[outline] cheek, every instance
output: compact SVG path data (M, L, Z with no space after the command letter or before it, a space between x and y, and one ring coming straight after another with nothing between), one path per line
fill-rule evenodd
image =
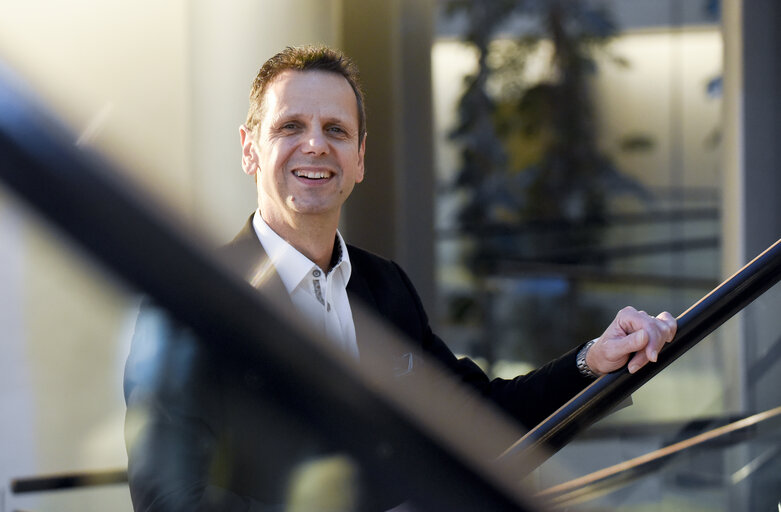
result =
M286 163L290 155L282 150L284 148L276 148L267 154L262 166L262 174L265 174L265 179L273 183L282 183L285 178L285 174Z

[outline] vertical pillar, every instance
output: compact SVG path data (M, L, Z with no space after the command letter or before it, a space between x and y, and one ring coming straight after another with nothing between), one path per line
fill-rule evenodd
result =
M775 0L754 0L743 3L743 82L744 88L743 111L743 202L744 206L742 243L747 258L751 258L781 237L781 152L778 145L781 140L781 100L778 93L781 88L781 37L777 24L781 17L781 4ZM764 360L768 355L781 353L781 320L776 312L781 311L781 292L777 286L758 300L756 305L745 314L744 339L746 344L748 404L754 410L778 405L778 391L781 387L781 356L774 362Z
M781 4L774 0L723 2L725 45L725 153L723 227L724 270L729 273L781 237L781 155L777 145L781 138L781 101L777 93L781 85L781 38L775 25L781 17ZM781 380L781 291L777 285L747 308L736 322L729 324L727 351L734 347L735 360L740 364L740 380L731 380L733 375L727 375L727 384L738 384L740 409L749 412L760 411L778 405L778 391ZM779 504L777 492L779 464L774 458L731 489L731 508L737 510L771 510ZM767 456L768 444L757 441L742 447L742 463L747 464Z
M745 220L744 165L743 62L742 2L727 2L723 5L722 20L724 43L724 67L723 76L724 90L723 113L723 156L722 211L722 273L730 274L745 264L746 254L743 241ZM724 345L725 355L725 381L737 384L728 387L725 402L727 410L745 410L745 365L742 344L743 316L739 314L722 328L723 339L735 341Z
M781 236L781 155L777 144L781 137L781 101L777 93L781 85L781 37L773 23L781 17L781 5L772 0L757 0L749 2L724 2L725 45L725 151L723 228L724 232L724 270L730 274ZM781 383L781 377L772 382L761 381L772 374L781 375L781 360L776 372L765 371L760 376L751 368L781 341L781 318L768 312L781 310L776 291L771 289L743 314L738 327L739 339L743 347L743 396L740 403L746 408L753 409L774 405L773 396Z
M358 63L367 97L368 131L365 181L357 188L347 205L343 224L346 235L354 243L399 262L409 274L427 309L432 310L434 299L433 256L433 210L434 188L431 83L431 46L433 35L434 4L432 0L343 0L342 49Z

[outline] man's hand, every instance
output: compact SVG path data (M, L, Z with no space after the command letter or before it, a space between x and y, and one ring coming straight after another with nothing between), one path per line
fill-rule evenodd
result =
M627 307L618 312L617 316L599 339L590 348L586 356L586 362L593 372L601 375L614 371L622 367L629 361L628 368L630 373L634 373L650 361L655 362L663 345L673 339L677 326L676 320L669 312L663 312L654 318L643 311L638 311L631 307ZM631 354L635 355L629 360Z

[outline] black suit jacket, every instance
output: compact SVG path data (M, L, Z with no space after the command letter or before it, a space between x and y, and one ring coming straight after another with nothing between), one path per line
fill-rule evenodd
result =
M207 352L186 327L176 324L166 314L147 304L142 306L126 368L125 393L127 405L126 436L128 444L130 489L135 511L259 510L264 511L281 510L289 482L288 477L302 462L337 449L300 419L292 416L278 403L265 399L263 388L274 385L245 361L234 360ZM397 264L352 246L347 246L353 270L347 289L351 305L363 304L412 341L412 352L390 356L387 370L396 371L421 354L432 356L459 378L529 428L542 420L591 382L577 371L575 360L575 350L529 374L510 380L488 378L470 359L456 357L432 331L418 295L405 273ZM221 251L231 265L251 280L259 269L268 268L268 259L249 221L236 238ZM281 300L290 300L279 277L273 272L266 272L263 287ZM371 341L356 315L356 335L360 352L367 349Z

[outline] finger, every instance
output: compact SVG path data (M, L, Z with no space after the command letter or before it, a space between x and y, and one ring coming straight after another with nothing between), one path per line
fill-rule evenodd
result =
M627 306L619 311L615 320L621 330L628 335L642 328L642 318L646 315L630 306Z
M630 360L628 364L628 371L631 373L635 373L641 368L647 364L649 360L644 352L637 352Z
M669 312L665 311L655 317L665 324L667 329L665 332L665 342L670 342L675 335L677 331L677 322L676 318L672 316Z
M671 340L675 331L675 326L668 323L660 319L647 327L649 333L648 337L648 341L643 350L636 353L632 358L628 364L630 373L634 373L650 361L657 362L659 352L665 343Z
M659 314L658 314L656 318L663 321L668 324L672 325L676 325L677 322L674 316L668 312L664 311Z
M649 358L644 349L648 346L649 338L648 332L644 329L641 329L627 336L622 342L620 347L624 357L628 357L630 354L634 353L628 364L628 370L633 374L649 362Z
M649 360L655 362L658 360L658 354L665 341L659 332L656 332L654 336L649 336L649 341L645 348L644 352Z
M649 360L655 362L658 360L658 355L665 343L669 342L673 339L676 327L675 320L670 314L665 312L652 319L648 326L649 337L649 341L645 351Z
M642 351L648 343L649 339L649 335L647 329L639 329L628 335L624 340L620 347L621 349L622 355L628 355L634 352Z

